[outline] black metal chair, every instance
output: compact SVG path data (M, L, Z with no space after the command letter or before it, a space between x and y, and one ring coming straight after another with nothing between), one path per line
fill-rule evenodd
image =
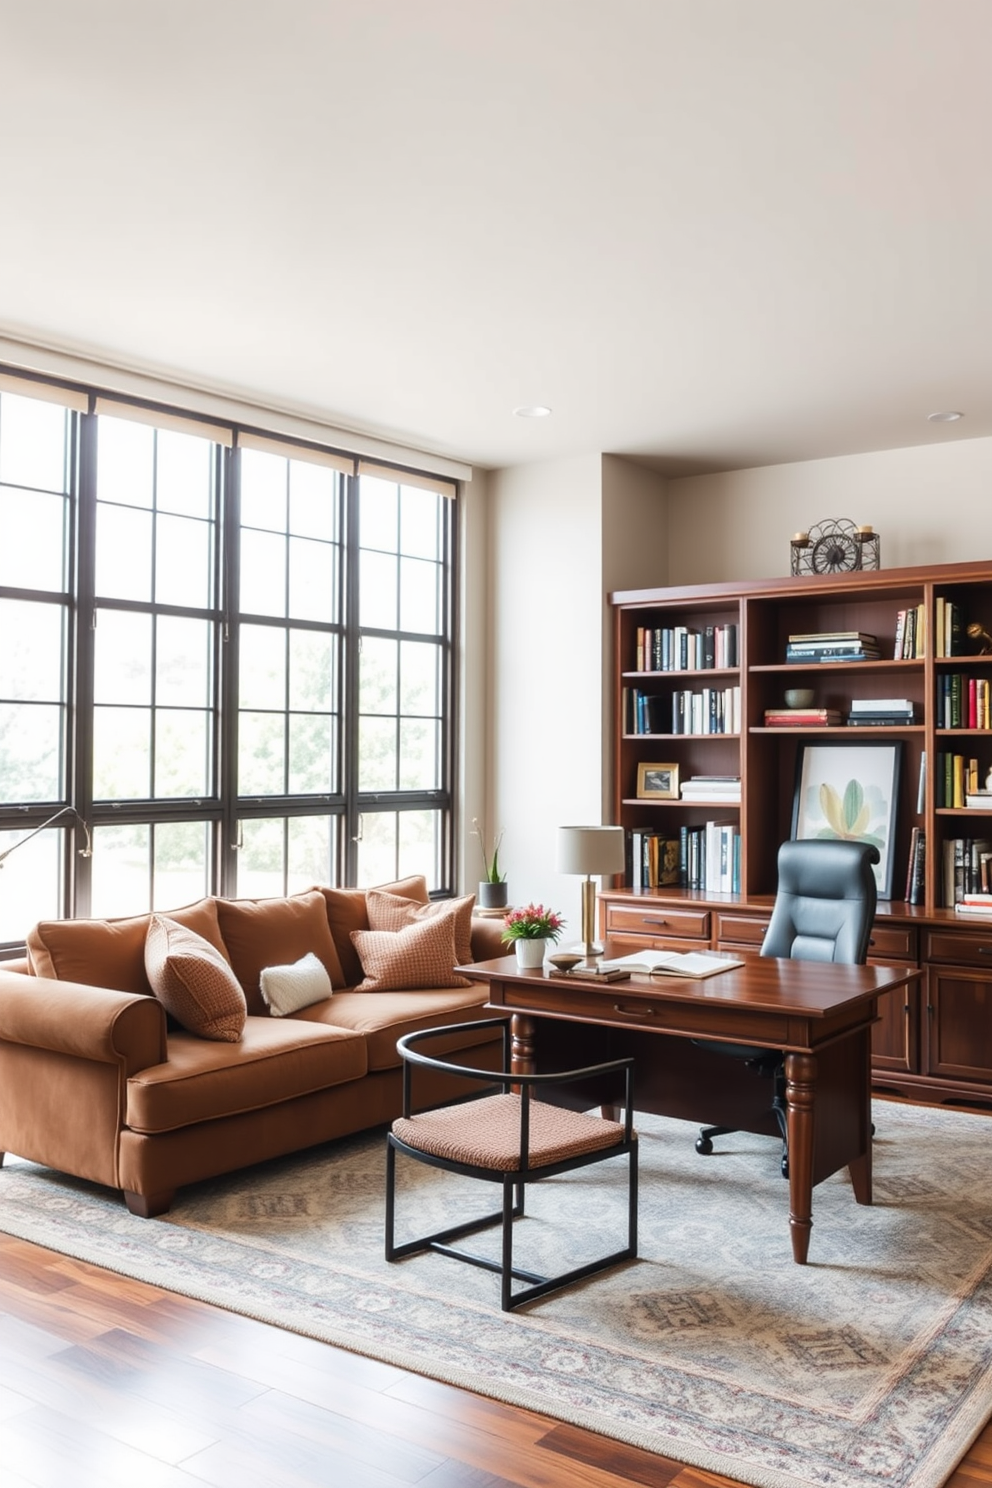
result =
M385 1255L388 1262L428 1249L498 1273L501 1278L501 1307L505 1312L637 1255L637 1136L633 1129L633 1060L628 1058L570 1071L541 1074L518 1074L510 1070L509 1019L491 1019L458 1026L457 1032L502 1026L503 1054L501 1071L471 1069L427 1056L415 1046L453 1031L446 1026L402 1036L396 1045L403 1059L403 1115L397 1118L387 1136ZM552 1278L513 1265L513 1221L524 1214L525 1185L624 1154L629 1158L627 1244L623 1248ZM398 1245L394 1241L396 1152L433 1167L499 1184L503 1190L501 1210ZM624 1118L617 1122L532 1099L532 1091L621 1073L624 1078ZM498 1081L501 1092L412 1115L411 1073L413 1065L465 1079ZM501 1259L497 1261L453 1247L449 1242L499 1223L502 1227ZM513 1292L513 1279L530 1284Z
M878 848L861 842L815 839L782 843L778 857L778 889L772 916L760 950L761 956L864 964L878 897L872 865L879 861ZM780 1170L788 1178L788 1142L783 1051L736 1044L708 1042L706 1048L745 1062L760 1076L773 1080L771 1107L784 1143ZM694 1147L702 1156L713 1153L712 1138L734 1131L730 1126L702 1127Z

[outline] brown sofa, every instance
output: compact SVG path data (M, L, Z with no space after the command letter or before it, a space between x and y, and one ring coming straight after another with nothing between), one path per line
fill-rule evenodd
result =
M0 1161L6 1152L121 1190L132 1213L148 1217L166 1212L180 1186L389 1121L401 1111L401 1069L395 1041L410 1030L477 1020L486 993L478 984L378 991L353 990L363 974L350 933L368 928L365 892L322 888L306 894L259 901L208 899L168 914L219 949L244 991L248 1014L238 1042L219 1042L178 1027L151 989L143 962L149 915L122 920L54 921L35 926L27 938L28 959L0 968ZM262 968L291 964L308 952L316 954L330 977L333 995L286 1016L271 1016L259 988ZM470 1033L447 1040L450 1055L478 1066L496 1068L499 1046L488 1034ZM500 921L471 917L471 960L501 955ZM416 877L384 888L415 907L428 904L425 880ZM425 1105L455 1092L419 1085Z

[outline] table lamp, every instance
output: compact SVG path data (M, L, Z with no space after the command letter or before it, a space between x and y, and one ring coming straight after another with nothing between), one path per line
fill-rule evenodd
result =
M592 965L603 950L595 944L595 886L592 880L593 875L608 875L623 872L625 867L625 830L619 826L563 826L558 829L557 870L562 873L586 875L582 888L582 938L584 942L585 964Z

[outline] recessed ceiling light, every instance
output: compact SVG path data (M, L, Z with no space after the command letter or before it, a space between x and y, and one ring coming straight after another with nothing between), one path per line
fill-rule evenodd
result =
M931 413L927 415L928 421L939 423L948 423L960 420L964 416L962 412L950 410L948 411L939 411Z
M542 418L550 416L552 408L542 405L517 406L513 411L516 416L523 418Z

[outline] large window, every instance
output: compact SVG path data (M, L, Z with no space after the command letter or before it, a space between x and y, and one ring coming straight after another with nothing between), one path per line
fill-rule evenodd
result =
M0 381L0 853L18 847L0 878L0 945L17 945L34 919L62 914L118 915L177 906L210 892L265 896L323 883L373 883L419 871L441 893L452 886L452 572L456 505L450 485L418 474L361 464L352 457L82 393Z

